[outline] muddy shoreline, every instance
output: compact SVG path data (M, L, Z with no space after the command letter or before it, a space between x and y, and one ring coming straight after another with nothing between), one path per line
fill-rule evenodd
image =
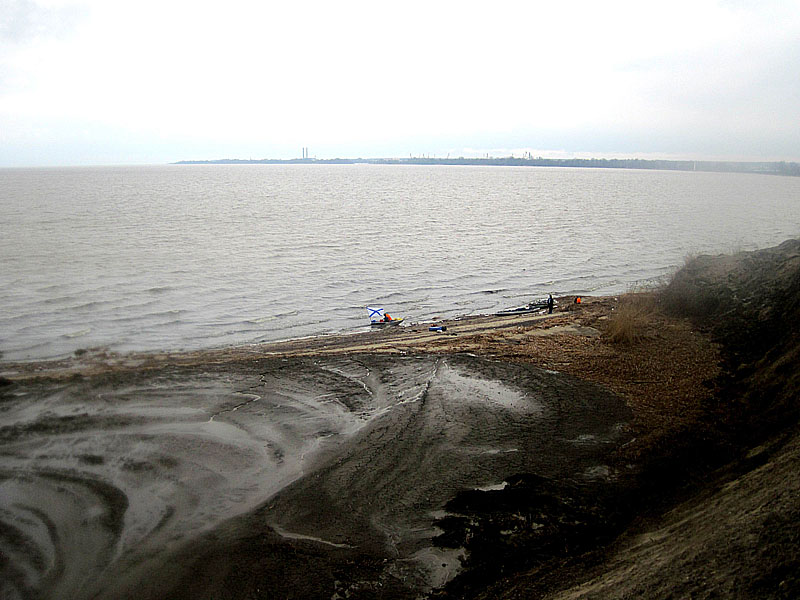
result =
M85 376L112 371L143 370L169 365L199 366L251 360L255 358L274 356L309 356L364 352L401 353L447 349L453 337L468 335L490 335L496 331L530 326L558 315L557 311L556 315L532 314L499 317L490 315L476 316L403 325L398 327L332 335L324 335L267 343L225 347L194 351L114 353L104 348L92 348L77 352L72 356L62 359L38 361L0 361L0 377L10 381L20 381L35 378L66 378L77 375ZM445 328L445 331L429 331L430 326Z

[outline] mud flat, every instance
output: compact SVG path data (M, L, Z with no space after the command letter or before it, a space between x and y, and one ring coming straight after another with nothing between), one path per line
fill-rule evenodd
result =
M252 596L327 598L357 594L412 598L443 585L460 571L465 550L435 543L448 502L466 490L500 490L518 472L594 484L605 478L607 452L628 440L630 412L623 399L603 387L552 370L453 353L364 352L362 339L350 338L340 352L302 356L309 348L294 342L293 352L273 348L269 357L244 356L232 349L225 360L195 355L136 364L142 357L106 357L101 361L6 368L11 377L2 388L0 518L4 598L128 598ZM408 330L390 342L396 346Z

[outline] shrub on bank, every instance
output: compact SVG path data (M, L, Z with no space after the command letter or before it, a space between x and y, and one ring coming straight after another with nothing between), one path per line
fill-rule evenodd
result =
M648 319L655 309L653 297L651 293L629 293L622 296L617 306L612 313L608 321L605 334L612 343L623 344L633 344L644 336Z

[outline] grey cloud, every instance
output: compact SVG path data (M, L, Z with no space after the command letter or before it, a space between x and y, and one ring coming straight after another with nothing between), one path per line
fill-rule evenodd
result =
M0 0L0 43L11 43L16 44L28 42L36 39L50 37L59 37L72 31L83 14L83 10L76 6L57 9L50 9L39 5L31 0Z

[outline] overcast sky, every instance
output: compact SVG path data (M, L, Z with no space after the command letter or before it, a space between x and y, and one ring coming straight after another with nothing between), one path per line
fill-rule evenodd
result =
M543 156L674 158L800 161L800 0L551 1L383 1L107 0L0 0L0 166L163 163L185 159L300 157L304 146L317 158L349 157L521 155L524 151Z

